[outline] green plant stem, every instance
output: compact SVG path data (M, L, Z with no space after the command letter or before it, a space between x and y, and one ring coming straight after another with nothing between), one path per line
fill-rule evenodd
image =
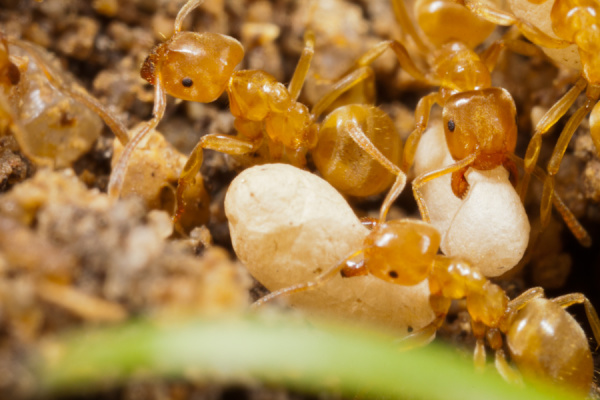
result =
M522 400L577 398L553 389L529 386L523 387L506 384L491 367L486 373L475 373L472 363L457 356L455 351L435 343L420 349L402 352L392 345L390 338L377 333L341 327L322 327L318 329L287 321L266 321L255 318L223 320L197 320L169 325L140 321L113 328L77 332L57 340L46 348L38 369L43 393L88 390L99 385L116 384L132 377L164 376L169 377L190 377L196 380L217 380L221 382L242 382L250 379L284 385L305 391L335 390L350 395L360 392L370 395L432 399L490 400L499 399Z

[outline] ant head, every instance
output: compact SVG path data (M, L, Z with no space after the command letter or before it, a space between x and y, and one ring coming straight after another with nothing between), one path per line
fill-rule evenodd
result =
M438 47L451 41L457 41L465 43L468 47L473 48L482 43L492 32L495 28L495 25L478 17L464 6L460 1L442 0L418 0L415 5L415 10L418 24L432 44Z
M502 161L507 152L511 153L515 150L517 133L516 120L516 109L513 99L506 90L498 88L489 88L485 89L469 91L456 94L450 97L444 106L443 118L446 140L451 154L454 159L459 160L478 152L486 159L497 157L495 166Z
M207 103L216 100L224 91L235 67L240 63L244 55L244 49L238 41L228 36L214 33L204 33L182 32L176 34L170 39L154 48L143 64L140 76L155 85L158 77L166 92L174 97L186 100Z
M428 277L433 266L441 241L440 233L430 225L421 221L408 219L391 221L377 226L365 240L365 264L371 274L391 283L410 286L419 283Z

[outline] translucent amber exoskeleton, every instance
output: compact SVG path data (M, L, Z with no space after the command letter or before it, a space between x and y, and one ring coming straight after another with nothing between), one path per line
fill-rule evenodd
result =
M285 86L265 71L255 70L234 71L245 53L241 44L231 37L213 33L181 32L183 19L203 0L188 0L177 15L173 37L152 49L141 70L142 77L155 86L155 100L153 117L125 148L113 171L109 184L109 193L114 197L118 196L123 183L124 172L132 152L144 136L158 124L164 114L167 94L181 99L200 102L214 102L224 91L228 94L231 112L235 117L236 136L213 134L204 135L190 155L178 182L176 211L174 221L178 221L184 209L184 192L197 175L203 161L203 149L210 149L233 155L245 155L265 148L269 161L285 161L303 168L306 164L306 154L314 149L318 142L320 125L318 121L322 113L342 96L367 82L373 76L368 68L360 68L337 82L312 111L297 100L307 75L314 50L314 37L309 31L305 38L305 46L289 86ZM348 154L342 152L332 153L330 165L334 165L333 184L352 194L363 196L379 193L391 185L396 175L395 193L400 191L406 180L398 165L401 148L400 140L391 121L368 104L335 114L347 118L332 129L328 125L327 138L341 141ZM374 116L365 127L365 115ZM348 139L354 141L354 146L348 145ZM358 157L364 162L355 163Z
M375 46L355 62L354 68L363 67L371 63L389 48L395 52L401 67L415 78L439 87L438 91L426 95L419 102L415 111L416 127L405 143L401 169L407 172L412 165L420 140L428 125L431 109L436 103L443 108L445 137L452 156L456 162L443 168L422 174L413 181L413 190L423 220L430 222L429 212L420 188L428 182L447 174L452 174L452 190L457 197L463 198L469 188L465 175L470 167L487 171L503 165L509 172L511 181L516 187L518 172L516 164L523 161L514 154L517 130L515 118L516 107L511 96L505 89L492 87L491 73L502 50L506 45L525 52L531 46L521 41L495 41L479 55L472 49L486 38L493 28L493 23L472 13L465 5L475 1L458 2L451 0L420 0L414 6L417 19L431 44L426 43L419 35L407 13L403 0L394 0L392 3L401 27L411 36L421 53L423 63L415 63L404 45L396 41L386 41ZM574 234L583 245L590 245L589 236L570 212L555 195L552 186L548 186L542 204L542 212L548 216L553 202ZM536 171L536 177L547 180L543 173ZM419 64L425 64L427 68L419 68Z
M320 275L313 281L301 283L273 292L254 303L255 308L275 298L302 292L319 287L338 274L351 280L369 273L393 285L412 286L428 279L430 291L430 306L436 317L429 325L409 335L404 342L409 346L428 343L444 321L453 299L465 299L476 341L474 360L477 367L483 368L487 360L484 344L486 340L495 354L495 364L502 377L513 382L521 382L521 375L508 364L504 348L504 338L506 338L511 359L525 375L544 379L580 390L584 395L590 390L594 369L587 338L579 325L564 309L572 304L583 304L596 340L600 341L600 321L594 308L586 297L578 293L570 294L550 300L544 298L544 291L541 287L532 288L510 301L502 288L486 279L476 268L461 260L437 254L441 236L433 227L421 221L405 219L377 223L364 241L361 247L352 252L347 258Z
M581 77L569 91L548 110L538 123L528 146L524 160L525 170L521 195L525 195L528 186L529 178L535 169L541 148L542 137L573 105L581 92L585 89L586 100L571 116L562 131L547 167L548 174L544 183L541 213L543 223L548 224L551 206L551 198L554 188L554 179L571 138L585 116L590 112L590 133L598 154L600 155L600 85L600 59L598 55L600 48L600 2L593 0L554 0L549 15L533 10L537 7L541 7L541 0L526 0L532 4L524 9L529 10L522 19L509 12L493 8L489 3L478 0L465 0L465 5L480 17L499 25L515 25L531 41L543 48L560 49L573 45L577 46L581 67ZM540 30L547 29L548 25L537 18L551 20L551 32ZM570 66L580 63L571 61Z

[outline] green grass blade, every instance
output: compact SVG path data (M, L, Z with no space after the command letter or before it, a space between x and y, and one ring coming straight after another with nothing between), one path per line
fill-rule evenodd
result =
M172 325L162 325L145 322L130 323L120 327L77 332L60 339L47 348L38 369L44 392L78 391L87 390L99 385L116 384L134 376L174 376L226 382L241 382L254 379L312 392L330 389L351 395L359 391L374 395L431 399L491 400L500 399L521 400L576 399L556 389L513 386L503 381L491 367L483 374L474 373L472 363L457 356L456 351L436 343L417 350L399 352L391 343L391 338L372 332L340 327L321 327L317 329L286 321L264 321L254 318L224 320L198 320Z

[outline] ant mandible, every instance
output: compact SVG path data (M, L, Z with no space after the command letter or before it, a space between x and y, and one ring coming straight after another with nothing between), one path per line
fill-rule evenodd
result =
M362 247L340 262L311 281L278 290L258 300L252 307L258 307L278 297L313 289L325 284L338 274L348 278L370 274L392 284L407 286L415 285L428 279L430 294L430 305L436 317L431 323L418 331L412 333L405 339L411 346L427 344L446 319L452 300L465 298L476 342L474 361L477 368L484 368L486 360L485 339L495 352L495 364L499 372L506 380L517 382L521 379L519 374L511 368L506 359L503 340L504 334L511 359L524 374L547 379L559 384L567 384L587 394L591 388L594 371L592 358L586 335L576 321L563 309L574 304L584 304L596 341L600 341L600 321L594 307L584 295L577 293L566 295L550 300L544 298L543 288L533 288L510 301L502 289L485 278L478 270L462 260L437 254L441 238L436 229L422 221L407 219L384 222L381 218L363 242ZM567 340L570 346L562 345Z
M530 22L517 17L508 12L496 9L477 0L465 0L465 6L484 19L499 25L514 25L531 41L541 47L553 49L564 48L573 44L577 46L582 67L581 76L570 90L550 108L537 124L528 146L524 160L526 173L522 185L522 197L526 192L529 178L538 160L541 148L542 137L569 109L585 88L586 102L576 110L566 123L555 147L547 167L548 175L545 180L542 199L541 216L543 224L548 224L551 206L550 198L554 188L554 179L572 136L585 116L590 113L590 133L598 154L600 155L600 84L600 64L597 59L600 48L600 41L597 33L600 28L600 5L597 1L581 0L555 0L550 11L551 26L558 39L547 35ZM535 4L545 3L546 0L525 0Z
M528 52L527 44L520 41L496 41L479 56L472 48L483 41L495 26L475 15L462 5L453 1L429 1L417 3L417 20L421 23L427 36L437 47L430 49L419 39L419 46L429 50L429 72L419 71L419 75L423 76L440 87L438 91L425 96L418 102L415 112L416 127L406 141L403 158L402 168L405 172L411 167L419 141L427 126L431 109L436 103L443 108L443 124L448 148L456 163L418 176L413 182L413 190L423 221L430 222L429 213L420 188L428 182L446 174L452 173L451 183L454 194L462 199L469 188L465 174L470 167L481 170L490 170L502 165L509 171L512 183L516 185L518 171L515 163L521 159L514 154L517 138L516 107L512 97L506 89L491 86L491 73L502 48L508 46L522 52ZM590 239L585 230L574 219L573 215L565 211L564 205L559 205L556 197L550 191L550 197L577 238L584 245L589 245ZM406 14L403 0L392 0L399 21L409 33L417 31ZM369 64L387 49L385 42L367 52L355 63L354 68L362 67ZM399 63L410 73L415 65L410 59L408 52L404 49L407 58ZM452 31L439 21L448 21L463 27ZM479 31L466 28L468 26L483 26Z
M310 112L306 106L296 101L307 75L314 50L314 38L309 32L305 37L305 47L288 88L264 71L254 70L233 71L243 58L244 52L242 45L231 37L213 33L182 32L182 20L195 8L201 4L203 0L189 0L178 13L175 23L174 35L170 39L154 48L142 67L141 75L156 87L153 117L147 124L130 142L121 155L110 179L109 192L112 196L118 196L129 157L142 138L157 125L164 113L167 93L181 99L202 102L214 101L225 90L228 94L231 112L235 117L236 136L213 134L203 136L191 154L180 176L177 191L177 206L174 222L180 218L183 208L182 195L187 185L195 179L203 160L202 151L206 148L237 155L255 152L266 143L272 160L280 160L284 154L293 165L304 167L306 153L312 149L316 164L325 178L349 194L363 196L378 193L388 188L396 175L395 191L404 186L405 175L396 164L400 161L402 145L391 120L385 113L370 105L349 105L335 110L320 124L315 123L319 116L341 95L372 76L372 71L367 67L357 69L337 82Z

